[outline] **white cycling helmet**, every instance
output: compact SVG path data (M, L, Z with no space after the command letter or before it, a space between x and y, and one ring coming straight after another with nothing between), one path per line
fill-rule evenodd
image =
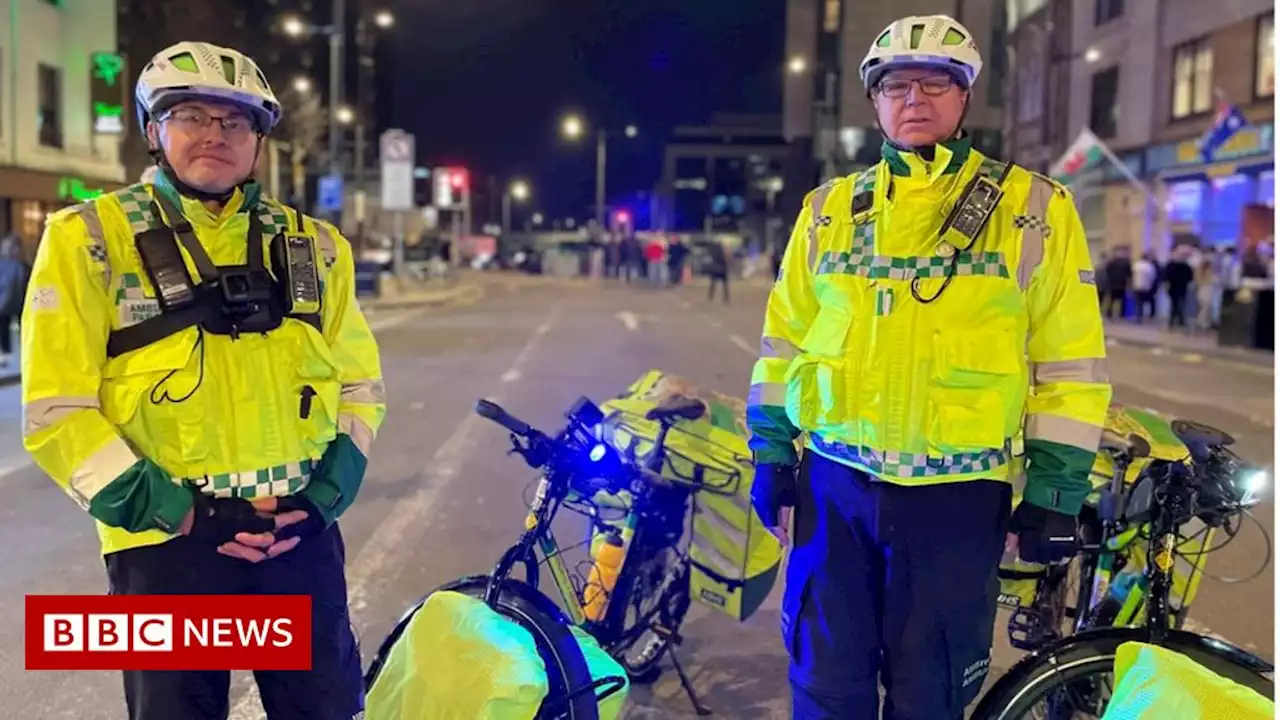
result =
M905 17L888 25L872 44L860 67L861 78L868 93L878 83L881 76L890 70L903 67L932 67L948 71L964 82L965 88L971 88L980 74L983 64L972 34L961 23L946 15Z
M247 109L256 121L259 131L266 134L276 127L282 116L281 106L260 68L253 60L238 51L202 42L180 42L157 53L143 69L136 84L135 97L140 126L144 128L149 118L180 102L191 100L215 100L233 103Z

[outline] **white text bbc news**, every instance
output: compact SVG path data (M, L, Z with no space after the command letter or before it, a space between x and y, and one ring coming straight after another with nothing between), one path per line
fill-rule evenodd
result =
M43 647L45 651L66 652L171 652L175 647L174 618L172 614L139 614L49 614L44 616ZM183 618L180 648L240 648L289 647L295 642L290 618L261 619L225 618Z

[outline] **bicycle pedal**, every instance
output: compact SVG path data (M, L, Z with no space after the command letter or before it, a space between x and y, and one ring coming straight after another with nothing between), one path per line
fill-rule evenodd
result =
M1056 639L1056 635L1048 625L1042 615L1033 608L1020 607L1013 611L1008 624L1008 636L1010 644L1016 649L1024 651L1033 651Z

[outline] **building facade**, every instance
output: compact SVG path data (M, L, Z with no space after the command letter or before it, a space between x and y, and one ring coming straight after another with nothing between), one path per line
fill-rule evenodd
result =
M781 133L781 118L775 116L719 115L704 126L677 126L665 149L663 172L656 194L655 228L678 232L722 232L745 233L762 240L772 231L768 220L777 216L777 201L785 185L782 171L789 152Z
M1049 0L1014 22L1034 25L1037 12L1048 14L1058 24L1049 35L1052 47L1067 49L1041 58L1038 64L1066 70L1066 89L1039 81L1035 72L1017 76L1015 93L1054 110L1048 114L1066 118L1066 134L1055 127L1045 152L1024 144L1017 149L1035 150L1034 163L1058 156L1083 128L1089 128L1116 156L1124 170L1109 162L1092 169L1072 184L1085 226L1098 251L1121 245L1165 255L1174 241L1195 241L1207 246L1231 245L1238 238L1243 207L1252 201L1274 205L1274 3L1270 0L1236 0L1216 3L1188 0ZM1240 108L1249 123L1207 161L1201 155L1197 141L1212 125L1221 102ZM1014 26L1015 45L1036 32ZM1024 126L1017 117L1006 120L1006 126L1022 133Z
M116 39L115 3L104 0L13 0L0 20L0 134L0 234L17 233L29 258L33 256L48 213L122 185L125 178L119 157L120 131L128 125L128 109Z
M1006 6L1004 0L897 0L887 3L852 0L788 0L787 13L783 133L791 149L787 170L786 205L797 210L804 191L826 178L847 174L878 160L881 138L873 108L860 79L859 65L877 35L891 22L908 15L948 14L977 34L975 41L985 61L965 122L979 149L1000 156L1006 69Z

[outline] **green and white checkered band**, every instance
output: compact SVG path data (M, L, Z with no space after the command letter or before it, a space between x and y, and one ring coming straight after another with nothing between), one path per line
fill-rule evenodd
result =
M203 493L220 498L238 497L251 500L257 498L295 494L305 488L316 463L312 460L304 460L255 471L214 475L201 478L192 478L188 481L200 488Z
M117 199L135 235L161 226L161 220L154 216L152 198L143 184L136 184L114 192ZM258 207L260 220L263 226L264 236L271 237L288 229L288 216L284 208L274 203L260 202Z
M1010 455L1008 448L994 449L971 453L963 453L946 456L930 456L925 454L883 450L879 450L865 446L855 446L835 441L828 441L816 434L811 434L810 440L818 452L831 458L875 473L901 478L929 478L992 471L1009 463Z
M871 217L853 225L851 250L846 252L836 251L823 252L815 274L851 274L873 279L910 280L914 278L944 278L952 258L939 256L901 257L875 255L875 219ZM1011 277L1002 252L962 252L957 259L956 276L985 276L1007 278ZM875 190L876 165L860 173L854 182L853 197ZM1009 164L988 158L983 160L979 173L998 182L1004 175Z

